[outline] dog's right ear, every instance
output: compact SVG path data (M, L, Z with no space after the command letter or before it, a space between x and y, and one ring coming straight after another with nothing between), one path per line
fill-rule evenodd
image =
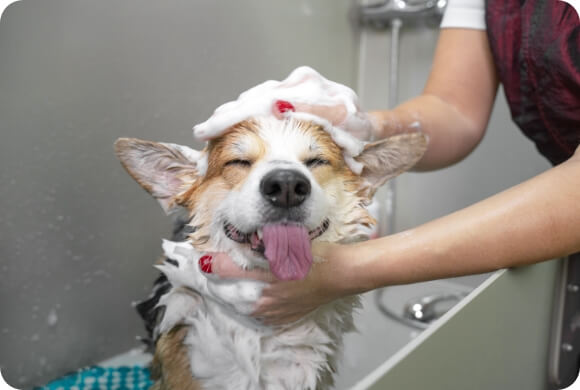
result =
M421 132L415 132L395 135L366 145L362 153L356 157L356 161L363 164L363 169L361 175L363 183L360 193L370 199L371 199L377 189L390 179L412 168L420 159L426 151L428 144L428 136Z
M199 178L198 163L202 157L202 153L185 146L167 143L160 143L130 138L119 138L114 145L116 154L127 171L141 186L157 199L167 214L174 206L173 201L178 194L187 189Z

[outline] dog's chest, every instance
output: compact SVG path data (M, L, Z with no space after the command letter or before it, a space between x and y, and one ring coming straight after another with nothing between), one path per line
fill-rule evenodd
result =
M335 370L335 362L342 345L342 337L345 332L353 330L352 311L358 304L358 297L334 303L321 308L311 316L292 327L277 331L259 327L250 327L224 313L220 305L212 302L206 302L203 308L185 320L191 326L183 343L189 352L192 375L199 380L206 389L323 389L330 385L332 374Z

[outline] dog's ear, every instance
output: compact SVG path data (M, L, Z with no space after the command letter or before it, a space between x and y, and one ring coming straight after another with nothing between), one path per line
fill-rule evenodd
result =
M192 185L200 176L198 169L198 162L202 156L201 152L179 145L167 143L160 143L130 138L119 138L114 145L116 154L127 171L142 187L158 200L165 212L169 212L173 206L173 200L175 196Z
M420 160L427 148L428 138L424 133L417 132L396 135L366 145L362 153L354 159L363 164L363 169L361 175L363 182L361 190L361 194L370 199L379 187L383 185L386 181L410 169Z

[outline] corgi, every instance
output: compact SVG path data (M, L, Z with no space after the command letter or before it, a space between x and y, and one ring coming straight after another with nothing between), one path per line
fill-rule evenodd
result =
M313 262L323 260L311 258L310 247L311 241L348 242L363 240L375 221L366 209L376 190L388 180L409 169L422 157L427 145L427 137L421 132L401 134L367 144L355 160L363 166L360 174L354 173L346 163L341 149L322 125L303 119L260 116L243 120L218 137L210 140L201 152L181 145L122 138L115 142L116 154L129 174L158 201L166 212L178 209L185 211L175 239L163 241L164 259L156 265L163 273L151 298L137 307L147 320L155 351L151 370L154 390L227 389L326 389L331 388L345 333L354 330L353 312L360 304L357 296L341 299L322 306L298 322L278 327L264 326L249 316L265 283L249 280L220 280L201 271L199 261L205 252L227 252L241 268L268 268L278 279L295 280L305 278Z

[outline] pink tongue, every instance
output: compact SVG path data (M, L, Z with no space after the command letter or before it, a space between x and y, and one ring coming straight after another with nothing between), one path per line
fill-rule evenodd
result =
M271 272L279 279L284 280L296 280L303 279L308 273L312 263L311 244L308 231L305 227L299 225L275 224L270 224L263 227L263 241L265 248L265 255L269 262Z

